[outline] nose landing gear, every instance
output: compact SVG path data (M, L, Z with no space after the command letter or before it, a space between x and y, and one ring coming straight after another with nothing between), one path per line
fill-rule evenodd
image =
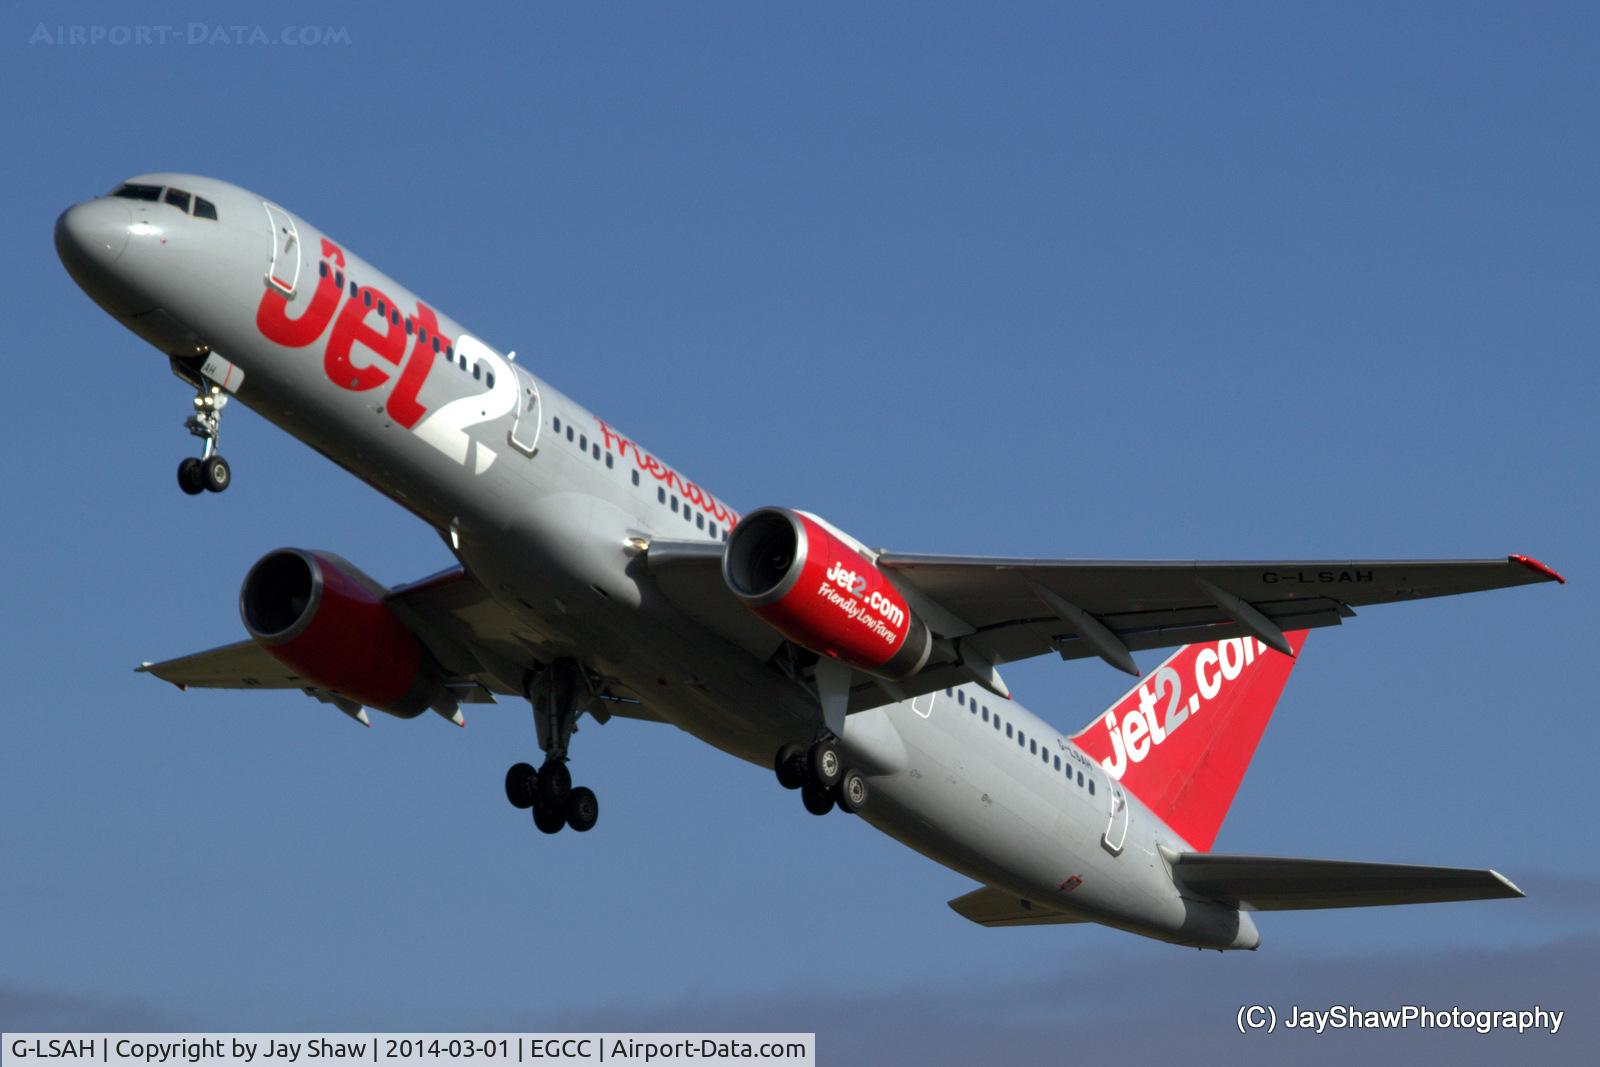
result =
M204 440L202 456L185 458L179 465L177 473L178 484L186 494L197 495L205 491L220 493L231 484L231 468L225 459L217 453L222 409L229 400L219 387L201 383L193 400L194 412L185 422L185 427L193 435Z

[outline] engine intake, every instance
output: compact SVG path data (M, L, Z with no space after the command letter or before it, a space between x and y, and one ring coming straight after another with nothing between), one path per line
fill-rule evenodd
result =
M387 589L341 558L328 553L282 548L263 557L251 568L240 591L240 610L245 627L255 641L312 685L399 717L412 718L447 696L422 646L386 604Z
M912 612L904 597L863 548L851 544L814 516L784 508L762 508L742 518L730 536L723 558L723 577L732 592L756 614L796 644L889 679L905 678L926 665L933 644L927 627Z

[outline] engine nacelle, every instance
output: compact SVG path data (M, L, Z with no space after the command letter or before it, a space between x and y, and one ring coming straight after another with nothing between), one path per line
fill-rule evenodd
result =
M348 562L332 554L295 549L280 549L265 556L252 567L241 588L240 607L244 625L254 640L310 684L399 717L412 718L447 696L421 645L385 603L386 590Z
M754 612L795 644L888 679L901 679L919 671L926 663L932 648L931 633L863 548L852 545L816 518L787 508L762 508L743 517L730 536L723 557L723 577L733 593Z

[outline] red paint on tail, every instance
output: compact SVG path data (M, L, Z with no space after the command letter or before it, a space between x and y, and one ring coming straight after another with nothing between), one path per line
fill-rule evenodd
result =
M1253 638L1244 637L1184 646L1076 736L1075 743L1196 850L1210 850L1295 661ZM1305 630L1286 635L1297 655L1305 642Z

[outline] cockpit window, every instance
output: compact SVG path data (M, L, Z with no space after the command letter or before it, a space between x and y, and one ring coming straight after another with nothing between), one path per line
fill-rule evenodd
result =
M164 198L166 203L177 207L186 214L189 212L191 198L188 192L174 188L167 188Z
M218 216L215 206L209 201L196 195L193 210L194 217L217 220Z
M112 196L136 200L155 202L160 200L161 193L161 187L157 186L131 183L125 183L112 192Z

